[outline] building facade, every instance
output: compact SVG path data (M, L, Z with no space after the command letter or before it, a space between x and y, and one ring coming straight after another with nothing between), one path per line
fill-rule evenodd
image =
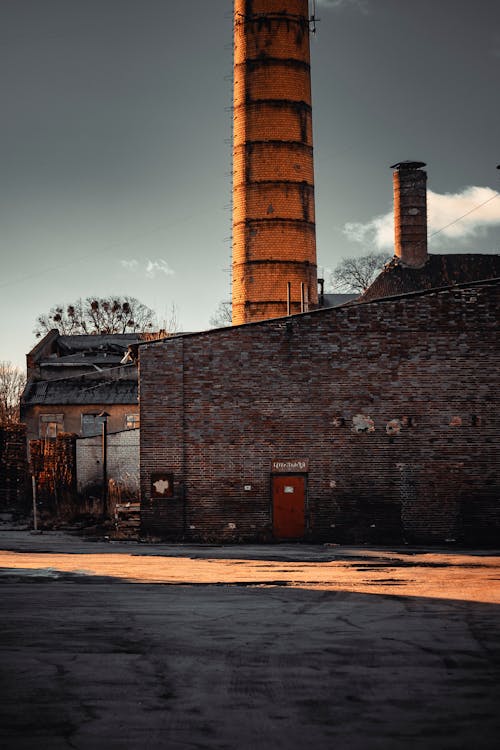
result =
M142 532L155 536L219 541L300 539L339 542L430 541L461 540L486 543L500 531L498 413L500 358L498 328L499 279L348 305L232 328L173 338L140 346Z
M110 432L139 427L138 390L137 369L135 363L121 364L128 347L139 341L141 334L73 335L61 335L55 330L48 333L27 356L27 383L21 399L21 421L27 425L27 439L52 438L63 432L84 436L99 434L102 428L103 412L107 414L108 428Z

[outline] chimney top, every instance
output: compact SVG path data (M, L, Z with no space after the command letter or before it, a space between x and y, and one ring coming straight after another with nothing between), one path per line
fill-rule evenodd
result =
M419 169L426 166L424 162L408 160L400 162L391 165L391 169L396 169L400 171L402 170Z

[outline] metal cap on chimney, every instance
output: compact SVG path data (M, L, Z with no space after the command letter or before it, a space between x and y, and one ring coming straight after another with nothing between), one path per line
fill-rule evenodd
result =
M419 169L427 165L423 162L407 160L406 161L398 162L393 165L391 165L391 169L400 169L398 170L407 169Z
M408 160L399 162L390 166L393 170L395 237L395 254L403 265L415 268L422 268L428 260L427 247L427 221L426 188L427 174L422 168L426 166L424 162Z

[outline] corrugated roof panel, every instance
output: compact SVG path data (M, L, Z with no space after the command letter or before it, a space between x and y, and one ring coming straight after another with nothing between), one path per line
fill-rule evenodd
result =
M117 380L95 381L83 378L70 378L60 380L37 382L25 399L25 405L42 404L138 404L138 384L136 380Z

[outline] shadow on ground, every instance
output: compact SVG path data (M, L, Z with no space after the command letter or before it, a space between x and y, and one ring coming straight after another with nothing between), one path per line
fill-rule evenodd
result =
M305 747L368 750L496 748L499 730L500 660L498 635L499 605L422 597L366 595L341 591L320 591L290 588L278 581L244 585L197 585L134 584L111 577L38 569L18 569L2 575L3 632L0 644L2 665L0 717L3 748L73 748L77 750L153 748L301 749Z

